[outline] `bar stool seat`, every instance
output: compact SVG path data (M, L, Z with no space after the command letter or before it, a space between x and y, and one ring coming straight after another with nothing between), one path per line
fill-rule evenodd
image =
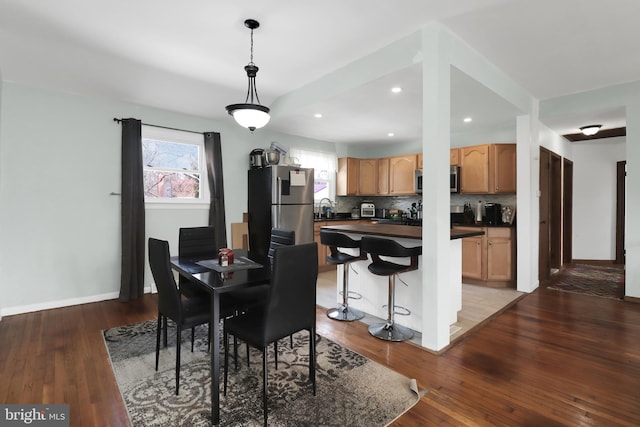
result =
M360 241L351 238L345 234L321 229L320 234L321 244L329 246L330 252L326 259L329 264L338 265L343 265L343 279L342 302L338 307L327 310L327 316L332 319L342 321L350 321L359 320L364 317L364 313L348 305L348 298L358 299L362 296L349 290L348 282L349 274L348 276L349 264L352 262L366 259L366 254L361 253L360 248ZM358 255L353 255L342 252L337 248L359 248Z
M382 340L399 342L411 339L414 333L408 328L395 323L396 308L402 308L395 305L395 279L398 274L418 269L418 257L422 252L422 247L420 246L409 248L403 246L394 240L390 239L374 237L363 237L360 246L362 251L371 255L372 262L368 266L368 270L373 274L381 276L388 276L388 313L386 322L369 325L369 333L374 336ZM386 260L381 259L379 256L403 258L410 258L410 264L399 264ZM411 313L405 308L406 314Z

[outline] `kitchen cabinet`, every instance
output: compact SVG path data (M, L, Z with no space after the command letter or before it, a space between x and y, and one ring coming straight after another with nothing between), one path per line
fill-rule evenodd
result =
M486 234L482 236L476 236L462 239L462 274L463 282L473 284L495 287L515 287L515 229L511 227L475 227L453 226L455 231L475 231L482 230Z
M379 159L358 159L359 164L358 169L358 186L356 194L359 195L378 195L378 163Z
M359 159L353 158L338 158L338 167L336 185L336 195L340 196L357 195L358 187L358 179Z
M408 194L415 194L414 184L415 174L415 170L417 167L417 155L411 155L389 157L389 193L393 195Z
M378 174L377 191L378 195L389 195L389 158L379 158L378 161Z
M459 166L460 164L460 149L458 148L453 148L451 149L450 150L450 166Z
M417 169L423 169L423 153L418 153L417 156Z
M460 163L461 169L460 190L461 194L507 194L516 192L516 144L485 144L460 148Z

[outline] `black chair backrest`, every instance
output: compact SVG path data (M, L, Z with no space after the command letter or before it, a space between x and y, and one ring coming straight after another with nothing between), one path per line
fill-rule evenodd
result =
M215 239L215 231L213 226L205 226L203 227L196 227L180 228L179 233L179 240L178 255L181 257L197 257L216 258L218 250Z
M171 270L170 263L169 245L167 241L149 238L148 244L150 268L158 291L158 303L159 311L173 320L180 321L182 316L182 307L180 301L180 295L176 285L174 277Z
M360 241L353 239L346 234L333 231L323 230L321 228L320 233L321 243L328 246L348 248L360 248Z
M385 238L371 237L363 237L360 243L361 250L373 255L377 255L395 257L414 257L422 254L422 246L408 248L393 240Z
M273 264L274 250L282 246L291 246L295 244L295 231L291 230L276 228L272 228L271 233L269 250L268 251L268 256L271 261L271 264Z
M263 327L265 336L268 342L284 337L298 331L315 327L316 311L316 285L318 273L317 250L317 242L292 246L281 246L274 251L274 260L268 297L268 302L264 315Z

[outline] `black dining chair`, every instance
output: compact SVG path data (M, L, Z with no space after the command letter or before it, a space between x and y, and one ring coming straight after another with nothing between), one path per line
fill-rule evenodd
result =
M234 301L237 306L239 311L245 311L250 310L254 307L263 304L267 296L270 287L270 283L266 283L253 286L249 288L231 292L227 295ZM273 265L273 259L275 250L280 247L295 245L295 231L286 229L276 228L272 228L270 238L270 245L268 251L268 255L271 265ZM249 347L247 344L247 366L250 362L249 351ZM290 344L293 348L293 338L290 336ZM277 341L274 346L277 350ZM276 359L276 370L277 368L277 357ZM236 354L235 360L238 359ZM235 367L237 370L237 363Z
M176 365L175 369L176 379L176 395L179 395L179 382L180 364L181 338L183 328L191 328L191 347L193 352L194 334L195 326L208 323L210 319L210 306L208 301L200 298L186 298L181 296L172 273L170 263L169 245L167 241L150 238L148 242L149 260L152 273L158 292L158 318L156 344L156 372L158 368L159 362L160 338L163 320L165 318L165 331L167 318L172 320L177 324L176 346ZM165 347L167 345L165 332Z
M178 252L179 257L210 259L217 259L217 252L219 248L217 248L215 237L215 228L212 226L204 226L202 227L185 227L179 229ZM209 298L209 294L198 286L187 279L186 277L180 276L179 281L180 292L187 297L198 297Z
M252 346L261 350L263 359L263 409L264 425L267 425L268 410L267 405L267 349L269 345L286 336L304 330L309 331L309 375L313 389L313 395L316 396L316 382L315 375L316 367L315 336L316 322L316 285L318 273L317 252L316 242L299 245L277 247L273 253L273 265L270 285L267 296L260 306L254 307L245 313L227 320L224 331L225 344L228 339L228 334L232 334ZM224 372L224 392L226 396L228 376L228 346L225 345Z

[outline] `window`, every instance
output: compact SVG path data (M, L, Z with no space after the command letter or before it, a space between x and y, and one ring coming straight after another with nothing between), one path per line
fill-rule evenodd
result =
M337 164L337 156L333 153L317 152L291 148L289 155L292 158L297 159L297 163L306 168L314 168L314 201L318 202L325 197L335 201L336 176Z
M209 203L208 183L204 150L204 136L200 134L147 126L142 126L142 142L143 174L145 202L180 203Z

